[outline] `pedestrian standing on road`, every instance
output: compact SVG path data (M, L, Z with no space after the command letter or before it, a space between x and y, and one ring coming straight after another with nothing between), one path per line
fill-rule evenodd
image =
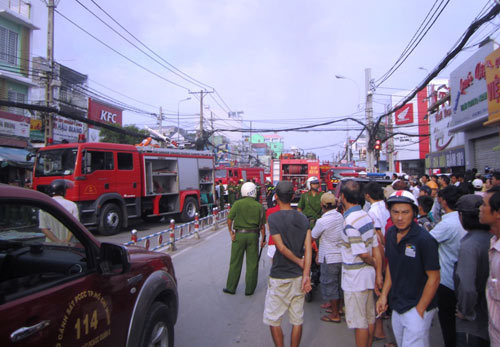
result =
M455 209L456 204L460 196L459 188L453 185L449 185L438 192L438 197L439 203L444 212L441 222L437 223L430 233L437 241L439 245L440 283L438 290L438 315L445 345L447 347L455 347L456 343L456 337L455 316L456 304L455 291L453 277L454 266L457 261L460 242L467 232L463 228L460 222L458 213Z
M335 197L332 193L328 192L321 196L321 204L323 212L322 217L318 219L312 231L312 239L319 239L319 247L318 262L320 265L320 281L323 300L330 302L331 313L321 317L322 321L337 323L341 323L340 312L340 304L342 296L341 289L342 258L340 246L344 222L343 216L336 210L337 206L337 201Z
M237 188L235 182L232 180L230 180L228 186L228 201L231 207L232 206L236 200Z
M480 209L480 223L489 225L490 231L493 235L490 242L489 255L489 275L486 287L486 294L488 307L489 321L488 327L491 347L500 347L500 186L495 186L487 191Z
M280 181L276 188L276 197L280 210L270 215L268 221L272 237L276 245L276 251L271 268L265 302L263 323L270 326L271 335L275 346L284 346L284 338L281 323L284 314L288 311L289 320L292 325L291 340L290 346L299 346L302 334L305 294L311 290L310 271L312 252L312 243L311 232L307 218L302 214L292 208L290 203L294 193L293 184L287 181Z
M262 236L261 243L261 249L265 244L265 213L262 205L255 200L256 192L256 188L253 183L247 182L241 187L242 198L235 202L229 213L227 221L228 229L232 242L230 264L226 287L222 289L224 293L231 294L235 294L241 272L244 257L246 253L245 295L249 296L253 294L257 284L258 275L259 231Z
M365 200L370 203L370 208L368 212L373 221L373 225L378 239L377 240L379 244L380 253L384 255L385 235L387 221L390 217L390 214L386 206L384 199L384 192L381 186L375 182L370 182L364 186L364 192ZM378 317L375 322L375 327L374 338L377 340L385 339L385 334L383 324L383 317Z
M398 347L429 347L429 331L437 306L436 294L440 278L439 266L438 245L435 239L425 230L418 225L414 220L418 212L418 205L412 193L404 191L396 191L387 200L393 226L387 231L385 253L388 263L386 267L383 289L376 305L378 316L388 309L388 295L392 310L392 327Z
M222 185L222 181L219 181L219 192L220 196L219 201L220 211L224 210L226 201L225 200L227 193L223 184Z
M317 177L314 176L307 179L306 184L307 190L309 191L301 195L298 205L298 211L303 213L310 221L310 228L312 229L316 221L321 215L321 211L322 211L320 199L323 192L319 192L320 183Z
M432 198L426 195L422 195L417 198L418 204L418 209L419 215L418 213L417 223L426 230L430 232L436 224L431 219L429 214L432 208L434 202Z
M342 187L340 196L344 212L345 226L342 235L342 288L344 292L345 312L346 321L348 327L355 330L356 347L367 347L372 345L374 333L375 315L374 290L378 294L382 284L382 276L381 272L382 260L375 231L371 217L359 205L363 197L360 184L352 180L348 180Z
M51 215L41 210L40 209L39 218L39 227L46 237L46 241L61 244L67 244L73 240L74 238L73 234L60 222ZM78 220L79 220L79 213L77 205L72 201L65 199L66 190L74 185L71 181L63 179L56 179L51 182L50 187L50 194L54 200L60 204Z
M481 196L470 194L459 198L456 208L459 213L462 225L468 233L461 241L460 248L454 274L455 291L457 300L456 319L456 338L458 347L484 347L489 346L488 325L488 312L485 292L489 271L488 252L491 236L488 225L480 224L479 219L479 210L483 200Z

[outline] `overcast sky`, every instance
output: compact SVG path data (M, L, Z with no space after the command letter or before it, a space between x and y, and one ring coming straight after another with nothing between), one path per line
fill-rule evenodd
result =
M190 0L94 0L111 16L166 61L198 81L215 88L226 104L217 99L222 108L209 96L205 99L216 119L227 120L227 110L242 111L246 126L259 129L280 129L323 122L344 117L364 108L364 68L372 68L372 78L378 79L391 67L414 35L433 5L448 2L431 0L409 1L395 0L363 1L313 0L308 1L288 0L216 0L212 1ZM145 71L112 51L56 13L55 20L55 60L89 76L90 86L108 95L148 112L158 112L160 106L169 113L166 125L177 125L177 102L189 96L188 90L199 91L200 87L185 81L144 55L109 29L75 0L56 0L59 12L125 56L161 76L161 78ZM389 100L388 94L396 92L394 88L411 90L441 61L484 7L493 5L494 0L451 0L422 41L396 73L377 89L374 99L375 115L380 114ZM347 135L346 131L330 131L335 128L357 127L351 122L326 127L329 131L300 133L296 132L280 133L285 139L285 147L297 146L307 151L313 151L326 160L339 151ZM43 0L33 0L33 20L41 29L34 34L33 55L46 56L46 32L47 10ZM196 128L200 102L193 95L193 99L180 103L181 125L191 130ZM123 114L125 124L155 124L151 116L127 112ZM77 0L105 22L127 35L90 0ZM462 53L439 76L448 77L450 72L478 49L475 45ZM492 24L482 27L468 44L474 44L492 31L494 39L499 35ZM220 120L214 127L227 128L227 124ZM348 134L354 138L360 132L352 128ZM356 116L363 120L365 111L359 111ZM336 74L350 79L335 79ZM183 87L176 86L164 80L167 79ZM500 21L497 17L494 24L499 25Z

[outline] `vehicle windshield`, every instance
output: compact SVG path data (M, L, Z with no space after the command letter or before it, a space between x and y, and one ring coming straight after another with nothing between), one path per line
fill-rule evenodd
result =
M218 178L226 178L226 169L219 169L215 171L215 177Z
M64 176L73 174L75 168L77 152L77 148L66 148L64 149L57 149L40 151L37 155L35 170L35 177L56 176Z

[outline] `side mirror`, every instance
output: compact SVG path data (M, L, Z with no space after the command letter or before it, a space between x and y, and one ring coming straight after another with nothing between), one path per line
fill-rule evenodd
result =
M102 243L101 245L99 259L99 269L103 275L113 275L122 274L126 272L130 269L130 264L128 258L128 252L124 246L108 243Z

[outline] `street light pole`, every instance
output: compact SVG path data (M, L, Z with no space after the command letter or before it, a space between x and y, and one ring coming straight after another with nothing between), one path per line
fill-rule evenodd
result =
M371 77L371 68L365 68L365 80L366 102L366 124L368 133L367 154L367 172L374 172L374 164L373 147L375 140L375 135L373 127L373 94L370 87Z
M186 97L188 98L183 99L179 101L178 100L177 115L177 142L179 146L180 129L180 120L179 111L180 103L184 101L187 101L191 99L191 97Z
M337 79L343 79L351 81L356 86L357 90L358 97L357 110L360 110L361 106L360 97L360 90L359 86L356 81L348 77L342 75L336 74L335 77Z

